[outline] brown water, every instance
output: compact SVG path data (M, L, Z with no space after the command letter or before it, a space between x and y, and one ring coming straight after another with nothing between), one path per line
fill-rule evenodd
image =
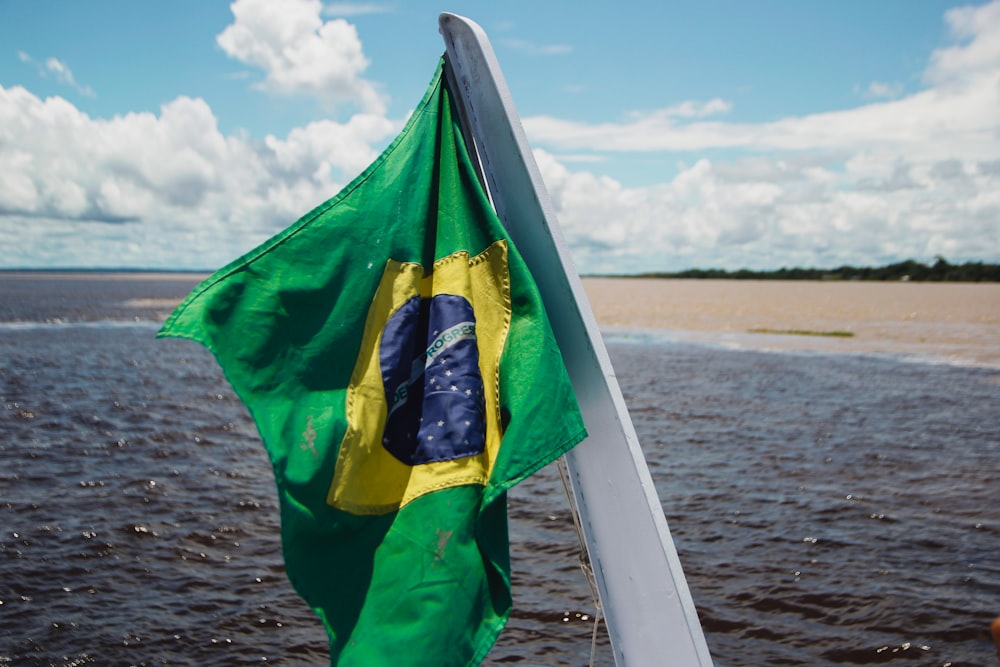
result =
M947 283L685 280L586 278L583 285L600 324L615 328L668 330L680 340L714 342L751 349L808 350L831 352L892 354L954 363L1000 367L1000 283L968 284ZM852 337L755 333L761 331L851 332Z
M994 367L997 286L586 281L606 330L609 349L717 666L897 664L962 667L995 667L987 626L1000 611L1000 375ZM166 312L195 285L197 277L0 275L0 665L317 665L326 659L323 628L283 577L273 476L252 424L205 349L189 342L153 338ZM552 465L512 490L510 504L515 613L485 664L587 665L595 606L577 564L578 542L558 474ZM851 339L746 333L750 328L852 330ZM613 665L606 632L599 627L596 665Z

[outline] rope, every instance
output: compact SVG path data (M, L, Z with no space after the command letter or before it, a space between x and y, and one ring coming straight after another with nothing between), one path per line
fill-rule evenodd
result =
M596 579L592 565L589 559L577 506L570 485L568 468L564 457L559 457L558 462L558 467L571 512L580 548L579 557L579 564L590 587L595 611L594 616L594 624L592 633L590 667L594 667L596 656L596 646L599 624L602 617L602 609Z

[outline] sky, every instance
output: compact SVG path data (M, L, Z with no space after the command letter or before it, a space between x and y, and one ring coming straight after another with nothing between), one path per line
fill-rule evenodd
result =
M582 273L628 273L687 269L876 266L908 259L1000 262L1000 1L848 0L820 3L789 0L615 1L562 0L334 2L315 0L175 0L165 3L125 0L0 0L0 268L109 268L209 270L222 266L283 229L352 180L389 144L423 94L444 48L436 23L440 11L456 12L480 23L491 39L577 268Z

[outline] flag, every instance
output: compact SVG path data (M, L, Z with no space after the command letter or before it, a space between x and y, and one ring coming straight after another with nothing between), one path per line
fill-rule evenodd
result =
M426 94L400 134L372 165L339 193L287 229L205 280L173 312L158 335L192 339L208 347L255 421L273 468L280 500L282 543L288 578L328 629L332 665L475 665L485 657L508 618L512 606L505 492L586 437L581 416L536 286L483 192L464 142L455 106L444 80L442 60Z

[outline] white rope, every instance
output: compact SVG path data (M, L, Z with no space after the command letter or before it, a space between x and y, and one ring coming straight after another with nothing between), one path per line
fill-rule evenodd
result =
M578 510L570 487L568 468L564 457L559 457L558 462L558 467L571 512L580 548L579 559L579 564L590 587L595 610L594 617L594 624L592 633L590 667L594 667L596 656L596 644L599 625L602 615L602 609L595 576L589 557L584 538Z

